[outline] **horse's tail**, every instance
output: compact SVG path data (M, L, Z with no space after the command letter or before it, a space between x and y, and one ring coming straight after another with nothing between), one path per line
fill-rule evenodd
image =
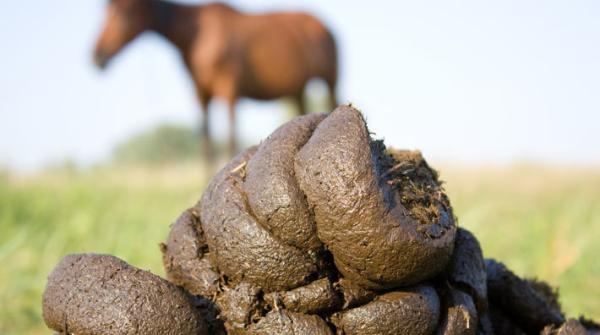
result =
M299 23L295 28L295 32L300 33L299 37L303 44L303 52L305 53L308 77L318 77L324 80L327 86L330 95L331 111L337 106L336 90L338 79L338 52L336 42L334 36L331 32L323 23L313 16L309 14L303 13L295 17L301 21L295 21ZM301 27L301 29L296 28Z
M337 95L336 91L338 78L339 64L337 45L333 35L329 29L325 29L325 33L322 38L324 40L321 42L324 55L323 59L324 61L324 65L322 69L323 73L321 75L325 81L329 91L331 112L337 105Z

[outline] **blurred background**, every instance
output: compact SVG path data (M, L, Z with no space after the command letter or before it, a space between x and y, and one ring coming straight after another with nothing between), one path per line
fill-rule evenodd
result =
M257 13L274 10L304 10L324 21L336 37L340 57L339 102L352 102L365 113L371 131L389 146L421 150L430 163L440 171L461 226L471 229L481 241L485 255L503 261L518 274L547 280L560 288L562 306L571 317L581 314L600 320L600 202L600 3L593 1L463 1L459 4L441 1L372 1L351 4L346 1L302 1L255 0L227 2L240 10ZM29 2L7 1L0 2L0 237L0 334L48 334L41 318L41 295L48 272L65 254L75 252L112 253L134 265L164 275L158 245L179 213L196 202L210 177L199 154L197 128L200 114L193 84L175 48L155 33L143 34L117 56L107 71L99 72L92 64L92 51L103 20L106 0ZM294 114L290 101L258 102L242 98L238 105L238 128L243 147L257 143ZM226 105L216 100L211 107L211 124L218 143L225 141L227 130ZM312 81L307 87L311 111L324 111L325 85ZM201 1L177 2L195 4Z

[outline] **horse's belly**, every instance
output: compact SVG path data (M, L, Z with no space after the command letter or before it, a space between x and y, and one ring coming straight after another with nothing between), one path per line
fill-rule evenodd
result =
M241 79L245 93L248 95L258 99L272 99L287 95L294 95L301 94L306 83L314 74L311 71L311 67L305 54L306 50L302 50L293 40L287 39L282 36L275 36L272 38L263 38L259 44L252 45L247 51L245 66Z
M288 96L296 96L303 93L304 86L304 82L300 83L300 82L295 83L285 82L278 83L277 81L268 82L268 83L256 81L246 84L244 88L240 90L240 95L254 99L265 100L270 100Z

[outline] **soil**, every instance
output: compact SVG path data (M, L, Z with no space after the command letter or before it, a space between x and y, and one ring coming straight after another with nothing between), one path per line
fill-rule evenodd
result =
M583 330L593 334L597 326L592 320L565 320L556 290L544 282L521 279L495 260L486 260L474 234L457 226L451 205L435 170L430 167L419 151L387 149L383 142L372 138L360 110L345 104L328 115L314 114L299 117L283 125L258 146L250 148L235 157L211 181L199 202L179 217L161 248L166 274L170 283L109 256L74 255L65 257L50 276L44 297L44 317L49 327L59 332L89 334L334 334L339 335L370 334L479 334L578 334Z

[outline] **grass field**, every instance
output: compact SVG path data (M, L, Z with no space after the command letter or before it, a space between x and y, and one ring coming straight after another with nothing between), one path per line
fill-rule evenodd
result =
M113 254L137 266L163 275L158 243L166 236L169 226L183 210L199 198L206 181L201 170L192 163L160 168L100 168L79 172L57 171L22 177L0 174L0 313L0 334L48 334L41 318L41 296L47 275L62 256L74 252L93 252ZM600 262L597 258L600 254L600 169L558 168L531 166L513 166L501 168L472 168L446 167L441 172L461 226L471 229L480 239L486 256L504 260L517 274L549 280L553 285L560 285L563 306L572 316L582 313L600 320Z

